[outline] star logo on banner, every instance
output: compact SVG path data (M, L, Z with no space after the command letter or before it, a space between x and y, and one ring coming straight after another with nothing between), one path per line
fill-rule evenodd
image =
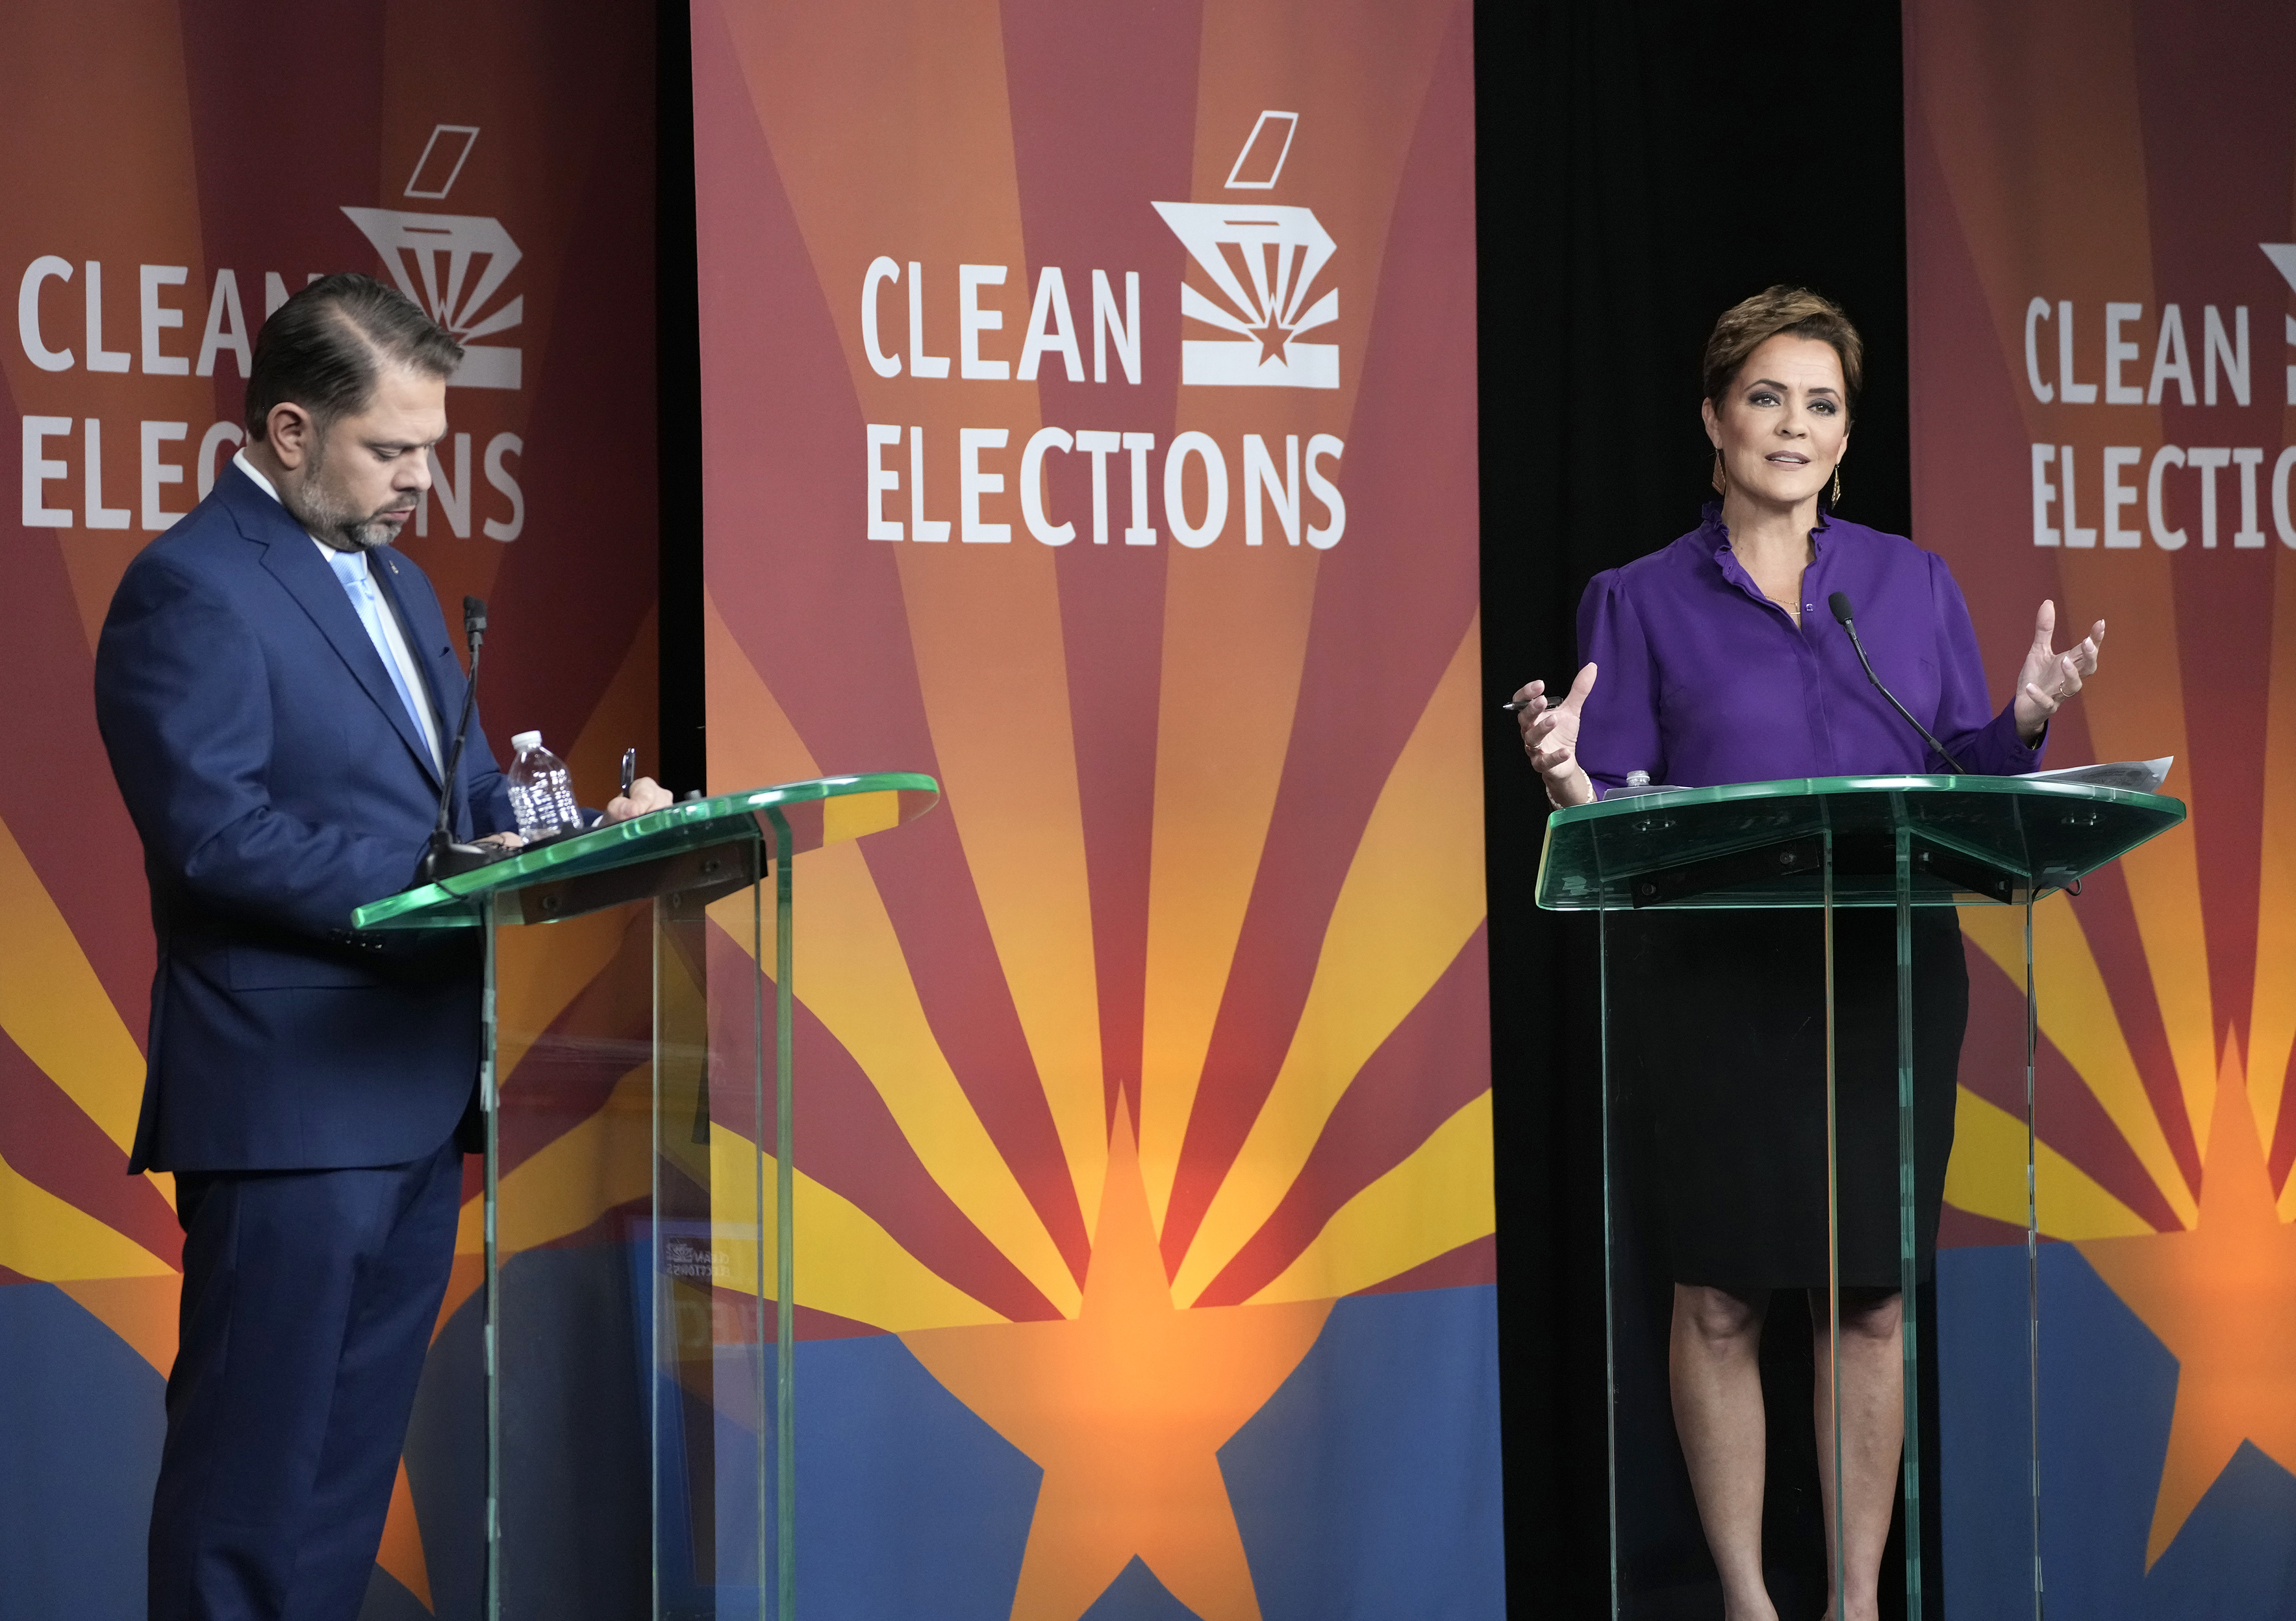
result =
M2296 1468L2296 1227L2279 1221L2235 1040L2226 1044L2212 1117L2196 1227L2189 1232L2084 1242L2077 1246L2096 1272L2177 1359L2175 1407L2146 1555L2149 1571L2245 1440L2285 1469Z
M1259 364L1264 364L1272 360L1281 361L1285 358L1287 344L1292 333L1271 315L1261 326L1246 328L1250 336L1258 341L1259 348Z
M1013 1621L1077 1621L1137 1555L1176 1599L1207 1621L1259 1621L1260 1609L1217 1452L1265 1404L1316 1342L1332 1302L1177 1310L1156 1242L1129 1118L1119 1110L1079 1315L1076 1320L931 1330L902 1335L903 1342L933 1377L1045 1470L1011 1612Z

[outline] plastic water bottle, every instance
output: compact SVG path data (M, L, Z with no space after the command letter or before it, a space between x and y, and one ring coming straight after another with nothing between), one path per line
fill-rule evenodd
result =
M571 788L570 775L563 762L543 746L542 735L537 730L516 733L511 741L516 755L507 776L508 790L521 835L530 844L579 831L582 818Z

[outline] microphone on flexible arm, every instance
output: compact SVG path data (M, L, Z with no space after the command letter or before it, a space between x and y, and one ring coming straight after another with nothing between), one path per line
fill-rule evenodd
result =
M1833 616L1844 628L1871 684L1924 740L1937 755L1949 765L1956 774L1972 774L1929 732L1879 679L1857 633L1853 621L1851 602L1846 593L1835 590L1829 597L1829 606Z
M487 626L487 608L481 598L466 594L463 600L463 615L470 667L460 718L445 768L437 821L417 866L411 888L480 867L503 857L505 851L455 840L451 829L454 792L473 710L482 644Z

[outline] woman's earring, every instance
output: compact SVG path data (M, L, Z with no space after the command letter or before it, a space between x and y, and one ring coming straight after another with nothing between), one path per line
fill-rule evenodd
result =
M1722 454L1718 446L1715 454L1715 459L1710 479L1712 487L1718 494L1726 495L1729 486Z
M1841 497L1841 483L1838 461L1833 476L1830 507L1838 507Z

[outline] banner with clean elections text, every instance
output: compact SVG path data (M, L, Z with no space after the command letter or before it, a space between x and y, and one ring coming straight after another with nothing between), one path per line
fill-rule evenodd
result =
M466 345L427 500L405 541L455 623L460 595L483 595L492 610L482 702L498 755L514 730L540 728L592 805L611 797L618 754L655 732L652 24L644 8L587 4L282 5L110 0L99 4L16 4L0 15L0 274L11 299L0 374L11 494L0 524L0 725L14 789L0 811L0 1616L123 1621L144 1615L144 1540L176 1339L181 1241L171 1176L125 1175L138 1107L154 949L138 839L115 790L94 719L91 653L111 594L130 557L201 500L238 446L251 344L267 314L316 274L355 269L392 281ZM365 1613L373 1621L475 1613L483 1508L475 1198ZM533 932L509 950L504 997L525 1025L554 1027L618 945ZM574 1212L601 1197L579 1167L559 1163ZM645 1039L643 1006L624 1034Z
M932 773L946 802L912 827L796 863L800 1606L854 1619L1503 1614L1478 666L1471 7L1464 4L797 4L699 0L693 26L703 364L709 757L712 789L888 768ZM713 1101L712 1125L756 1130L746 1080ZM712 1045L750 1042L746 992L724 1009ZM730 971L751 947L746 911L711 946Z
M2101 674L2053 726L2050 764L2175 756L2167 790L2190 805L2190 822L2036 912L2038 1208L2041 1246L2039 1362L2043 1578L2052 1616L2280 1617L2296 1613L2296 1114L2290 1093L2296 1022L2296 10L2267 0L1921 0L1906 7L1906 98L1915 539L1947 556L1966 592L1991 669L2013 669L2042 598L2055 600L2062 640L2106 619ZM2003 1595L2030 1593L2023 1077L1964 1070L1939 1283L1948 1614L2012 1614ZM2024 975L2021 913L1965 912L1975 1021L2014 1013Z

